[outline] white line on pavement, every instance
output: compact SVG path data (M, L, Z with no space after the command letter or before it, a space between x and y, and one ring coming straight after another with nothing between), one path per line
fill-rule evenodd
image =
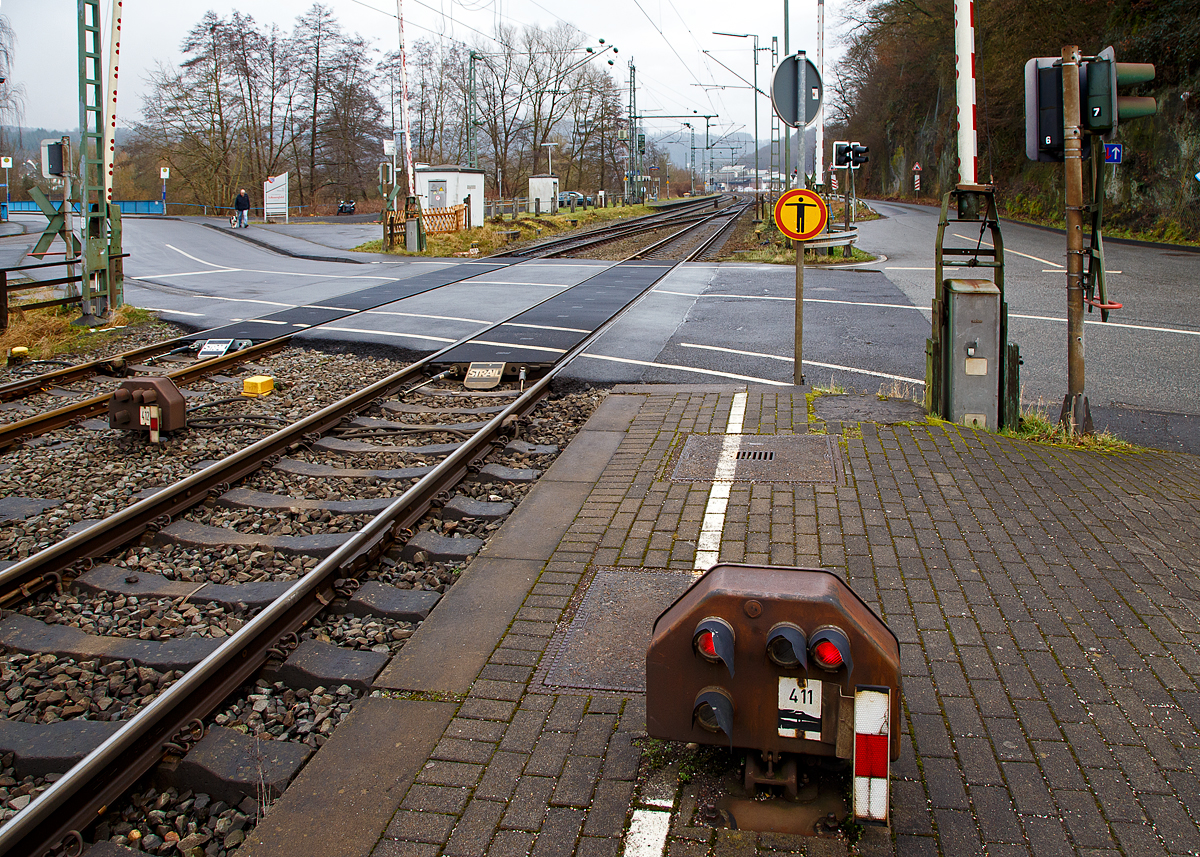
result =
M661 857L665 848L670 825L671 812L665 811L638 809L633 812L629 830L625 840L624 857Z
M803 364L834 370L885 378L915 384L924 384L923 380L908 377L845 366L808 360L804 360ZM775 360L789 363L793 363L793 357L740 350L716 346L686 343L680 343L680 347L715 351L745 356Z
M673 370L689 373L726 378L754 383L778 386L792 386L789 382L706 369L673 364L669 364L595 354L586 353L579 356L597 360Z
M747 398L747 393L743 391L734 395L724 437L715 470L713 483L711 487L697 544L697 550L693 567L695 571L706 571L718 562L719 551L729 496L736 467L736 457L740 448Z

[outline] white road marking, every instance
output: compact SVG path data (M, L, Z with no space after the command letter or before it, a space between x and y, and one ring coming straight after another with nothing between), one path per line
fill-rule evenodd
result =
M320 330L365 334L371 334L403 338L412 338L447 343L457 342L457 339L391 331L381 330L362 329L331 326L321 326Z
M387 282L393 281L398 278L372 275L355 275L319 274L304 272L297 272L236 268L206 261L188 253L170 244L165 244L166 247L197 263L207 265L218 270L209 273L219 273L240 272L287 276L308 277L320 279L377 280ZM160 274L156 277L182 276L191 274ZM147 274L140 278L149 278Z
M195 262L217 268L221 268L227 270L236 270L223 265L208 262L190 254L170 244L164 244L167 248L172 250Z
M794 303L795 297L757 295L741 295L718 293L711 293L699 295L663 290L655 290L655 293L683 296L711 298L753 300L780 301ZM928 312L928 309L906 304L845 301L828 299L810 298L805 297L805 304L818 303L838 305L914 310Z
M203 317L204 314L188 312L170 309L163 309L148 307L144 307L145 311L187 316L192 317Z
M1043 269L1042 273L1065 273L1066 269L1064 268L1057 268L1053 269ZM1123 271L1110 270L1106 270L1104 274L1123 274Z
M483 340L472 340L472 344L482 344L501 347L516 348L544 352L559 354L567 353L565 349L546 347L517 343L495 341Z
M695 571L706 571L718 562L719 550L732 483L736 467L736 459L740 446L748 393L742 391L734 395L720 454L715 468L714 479L707 502L701 529L697 542L697 550L693 567Z
M1115 328L1135 330L1142 330L1159 333L1171 333L1192 336L1200 336L1200 330L1192 330L1168 328L1112 322L1105 322L1098 320L1085 320L1083 324L1101 329L1108 328ZM1048 317L1010 313L1010 319L1015 318L1029 320L1034 320L1066 324L1067 319L1059 317Z
M669 369L690 373L726 378L760 384L779 386L791 386L790 382L785 382L764 378L673 364L660 363L629 358L624 358L588 353L579 356L598 360L650 367Z
M562 327L506 322L501 325L505 327L515 327L542 330L547 330L568 332L591 333L591 330Z
M517 286L553 288L561 290L571 288L571 285L545 283L523 282L488 280L483 280L476 278L472 278L469 282L470 285L498 285Z
M878 372L833 364L823 363L806 359L801 362L805 364L821 368L879 377L911 383L924 385L925 381L887 373ZM792 363L794 357L777 355L733 349L723 347L686 343L680 343L680 347L715 351L753 357L769 359Z
M1009 253L1054 266L1060 270L1065 270L1065 266L1055 262L1020 252L1007 247L1003 250L1007 254ZM977 241L981 245L989 247L995 247L990 242L983 241L977 237L971 237L955 233L955 237L971 242Z
M491 324L491 321L485 320L428 314L408 313L392 311L372 310L366 310L361 314L368 315L390 316L416 318L420 318L477 324Z
M661 857L665 849L667 836L669 832L671 812L665 811L638 809L633 812L629 830L626 836L623 857Z

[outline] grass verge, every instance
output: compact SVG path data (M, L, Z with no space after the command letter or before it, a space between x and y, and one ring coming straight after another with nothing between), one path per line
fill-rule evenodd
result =
M1027 441L1099 453L1118 453L1145 452L1144 448L1127 442L1108 431L1094 432L1090 434L1070 434L1050 414L1049 406L1040 401L1036 407L1022 413L1017 429L1007 428L1001 430L1001 435Z
M80 316L77 306L57 307L23 311L17 303L10 308L9 325L4 331L0 331L0 353L8 355L14 347L28 347L30 359L43 360L70 353L83 353L106 344L123 329L157 320L151 312L127 304L113 312L109 321L97 329L74 326L70 323ZM29 302L48 299L50 294L32 296L25 292Z

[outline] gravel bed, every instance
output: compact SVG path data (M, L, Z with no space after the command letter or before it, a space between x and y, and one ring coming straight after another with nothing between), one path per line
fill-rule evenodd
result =
M222 801L213 802L208 795L186 791L181 794L172 788L161 792L150 789L133 795L129 803L119 810L112 810L105 815L93 832L92 842L108 841L152 854L204 855L208 857L225 857L244 841L246 833L258 820L260 813L258 801L248 797L236 807L230 807Z
M355 650L394 654L399 651L416 630L417 624L372 616L360 617L350 614L336 616L325 616L307 626L300 636L304 639L312 639Z
M245 373L271 374L276 380L276 394L256 399L242 397L196 412L212 423L212 428L195 427L164 437L160 444L150 444L142 435L107 429L95 431L76 425L8 450L0 458L0 496L22 496L65 501L60 505L24 521L0 523L0 559L21 559L61 539L64 530L78 522L106 517L130 504L140 490L173 482L192 474L202 462L222 458L272 433L283 424L299 419L353 392L362 383L387 376L406 365L392 359L294 348L283 351L273 359L245 367ZM217 377L188 388L188 408L236 396L242 382Z
M55 781L60 778L61 774L54 773L41 777L27 776L19 780L13 766L14 754L8 753L0 757L0 825L15 815Z
M92 444L112 452L89 469L84 458L65 458L74 447L17 451L0 459L0 466L15 458L15 466L0 475L0 488L39 485L38 477L55 479L68 503L19 523L0 526L0 549L13 558L54 540L64 527L126 505L134 492L190 472L198 457L216 457L222 448L240 447L237 428L209 436L203 449L190 437L169 440L174 448L147 449L139 443L92 434ZM179 676L125 663L75 662L50 656L9 655L0 658L0 717L43 723L76 715L98 720L127 719ZM223 855L238 846L258 819L258 803L249 799L237 809L210 802L206 796L149 789L116 806L98 826L95 839L107 839L151 853ZM218 637L235 632L250 616L226 611L212 603L104 595L97 597L51 594L22 609L29 616L98 633L153 640L195 636ZM293 740L319 747L350 711L357 695L349 686L307 692L260 680L207 721L270 740ZM284 556L263 548L203 549L133 545L104 560L109 564L200 584L294 579L318 565L315 557ZM357 530L358 517L312 513L257 513L203 506L193 509L193 520L250 532L293 534ZM417 628L414 624L350 615L320 617L301 632L301 638L327 641L345 647L395 654ZM522 440L564 448L601 400L603 392L585 391L550 398L523 424ZM410 481L365 484L291 477L266 468L242 484L260 490L331 499L400 495ZM400 560L397 546L363 576L404 588L446 591L466 566ZM443 534L485 538L501 526L500 522L442 520L436 512L417 526ZM470 483L460 485L458 491L481 500L519 502L532 486ZM285 412L301 397L308 411L342 395L342 390L318 390L314 385L310 395L296 394L288 402L257 400ZM506 466L545 469L554 456L514 454L492 456ZM48 783L30 779L19 785L8 775L14 787L32 792ZM337 456L354 467L362 466L360 456ZM302 452L326 463L335 457ZM445 442L421 435L418 443ZM96 497L90 493L97 483L105 489ZM398 457L380 453L380 461Z
M348 684L329 689L319 687L313 690L289 688L281 682L272 683L259 680L248 693L214 716L210 722L264 739L275 740L291 740L319 748L332 732L350 713L357 694Z
M171 598L155 599L108 595L97 597L67 593L45 596L36 603L23 606L19 612L48 624L69 625L90 634L132 638L154 641L193 637L219 639L230 636L244 625L252 616L248 611L232 613L214 602L195 602L179 603Z
M220 549L196 548L177 545L164 545L154 548L133 546L105 562L117 567L159 574L171 580L228 584L281 580L294 580L316 566L320 561L318 557L279 554L272 550L253 547L229 547Z
M100 721L126 720L149 703L165 688L183 675L180 671L159 672L149 667L118 661L101 664L96 660L80 662L50 654L34 655L11 653L0 658L0 719L37 723L50 723L80 717Z

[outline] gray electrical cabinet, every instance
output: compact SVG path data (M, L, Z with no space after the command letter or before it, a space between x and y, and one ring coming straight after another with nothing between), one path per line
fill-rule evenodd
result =
M951 279L946 281L944 293L947 299L949 341L944 350L947 412L944 416L951 422L992 430L998 427L999 382L1001 365L1000 344L1000 290L993 281L979 279Z

